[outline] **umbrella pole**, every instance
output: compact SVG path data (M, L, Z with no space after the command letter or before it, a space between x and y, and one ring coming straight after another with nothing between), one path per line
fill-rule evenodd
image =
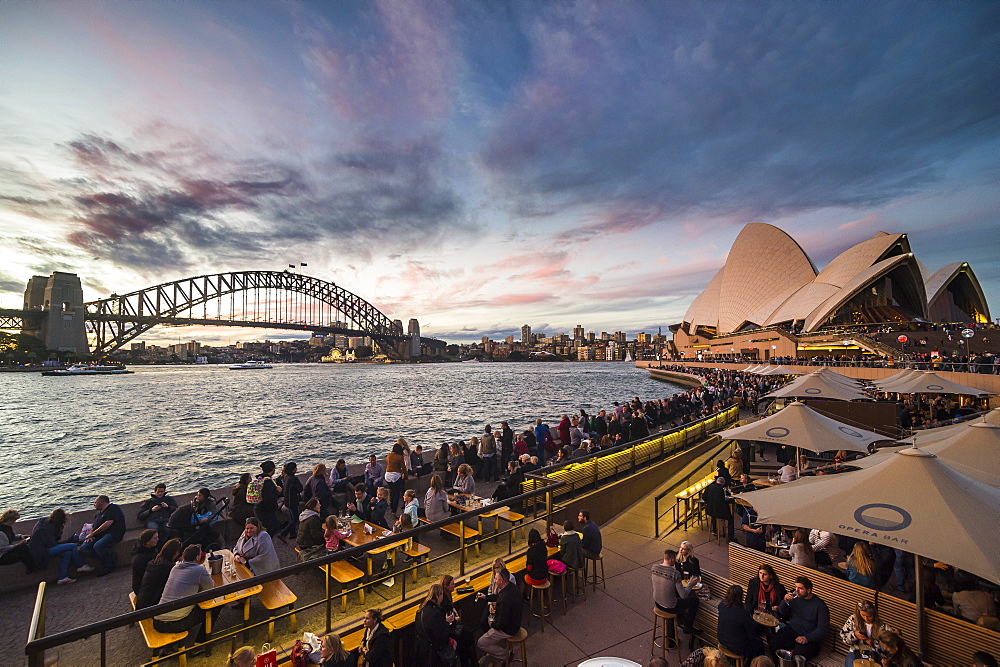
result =
M916 615L916 649L919 656L924 656L924 629L923 586L921 568L921 556L914 553L915 581L915 586L914 591L915 595Z

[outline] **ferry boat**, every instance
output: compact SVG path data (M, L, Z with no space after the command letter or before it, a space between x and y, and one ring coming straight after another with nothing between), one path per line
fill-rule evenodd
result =
M114 375L131 374L135 372L128 370L122 365L90 364L73 364L69 368L44 371L40 375L47 376L64 376L87 375Z
M232 370L259 369L270 369L274 367L267 364L263 361L253 360L249 360L241 364L236 364L229 367Z

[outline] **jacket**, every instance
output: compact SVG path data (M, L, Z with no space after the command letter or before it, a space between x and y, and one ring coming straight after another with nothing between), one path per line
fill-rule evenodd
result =
M58 544L61 538L61 531L57 532L54 527L50 524L47 517L38 520L33 528L28 545L29 551L39 569L46 569L48 561L48 550Z
M306 509L299 516L299 522L296 540L296 546L300 549L306 549L325 544L324 528L319 514L312 510Z
M529 576L536 581L548 580L547 549L544 541L540 541L528 547L526 558L526 576Z
M178 506L176 501L170 496L166 494L160 498L153 493L150 498L145 500L140 506L137 517L140 522L153 521L160 523L165 523ZM161 508L154 511L152 508L162 503L169 505L166 509Z
M491 597L495 597L496 607L492 628L509 635L515 635L521 626L522 606L522 599L516 585L509 583L494 596L486 596L489 601Z
M160 600L174 563L170 562L150 562L147 566L146 571L143 576L136 600L136 610L156 605Z
M580 534L575 531L568 531L560 537L559 542L560 550L557 556L568 568L579 569L584 565L582 553L582 540Z
M334 501L332 493L324 476L310 476L301 495L302 502L306 502L315 497L320 501L321 508L321 512L324 516L330 514ZM297 511L297 508L288 507L290 511Z
M390 636L387 628L380 623L374 629L370 637L366 642L364 638L362 645L367 648L367 652L364 663L365 667L392 667L392 656ZM367 637L367 630L365 634Z
M717 636L719 644L736 653L745 654L755 642L757 635L757 628L750 611L742 606L727 607L724 602L718 604L718 619Z
M758 598L760 594L761 582L759 578L755 576L749 581L744 606L748 609L752 611L757 608ZM772 588L773 591L770 602L763 605L765 611L772 612L776 609L786 594L786 589L780 582L772 581Z
M440 656L440 652L448 650L450 626L446 620L444 610L432 601L422 606L418 612L414 629L417 640L417 649L414 664L418 667L453 667Z
M233 553L241 556L247 560L247 564L256 576L274 571L281 566L270 536L267 532L261 531L247 540L245 533L241 535L233 549Z

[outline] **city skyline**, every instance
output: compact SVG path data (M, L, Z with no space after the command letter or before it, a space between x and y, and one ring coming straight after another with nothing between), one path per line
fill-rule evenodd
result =
M423 334L453 342L519 337L522 324L550 334L585 329L652 333L675 323L721 265L743 223L768 221L792 235L820 268L840 252L879 231L904 232L930 271L959 260L973 264L994 313L1000 312L997 252L1000 101L995 94L1000 7L994 3L546 3L118 3L9 3L1 9L0 106L0 307L19 307L27 278L61 269L81 275L88 300L203 273L309 265L299 270L346 287L397 320L419 319ZM142 339L225 341L296 336L273 331L156 328Z

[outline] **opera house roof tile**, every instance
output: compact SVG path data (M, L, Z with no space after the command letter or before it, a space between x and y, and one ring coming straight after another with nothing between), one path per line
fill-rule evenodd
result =
M717 334L730 333L749 327L799 323L805 332L830 324L848 324L899 318L924 319L931 311L927 305L951 289L949 298L942 297L940 312L950 309L973 320L989 318L986 302L971 267L964 263L951 264L928 277L926 270L912 254L905 234L889 234L882 232L845 250L817 274L813 263L794 239L780 229L766 223L752 223L745 226L735 240L724 265L688 309L682 325L691 334L702 328Z

